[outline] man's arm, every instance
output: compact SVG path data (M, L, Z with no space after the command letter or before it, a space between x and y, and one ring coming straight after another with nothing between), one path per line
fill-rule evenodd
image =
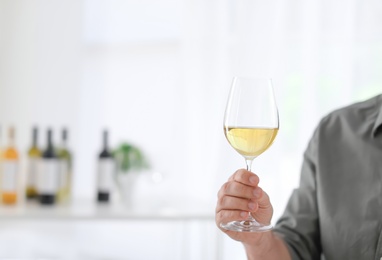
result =
M291 260L291 257L283 239L273 232L269 231L262 234L262 237L259 245L255 245L243 243L247 254L248 260Z

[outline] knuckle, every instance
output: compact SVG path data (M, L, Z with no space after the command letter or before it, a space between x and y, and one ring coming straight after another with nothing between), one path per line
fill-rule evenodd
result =
M216 213L216 219L219 223L223 218L223 211L220 211Z
M219 198L219 205L221 205L223 207L228 205L229 199L227 196L221 196L223 197Z
M216 213L215 218L216 224L219 226L222 221L223 223L224 219L224 212L222 211L220 211Z
M223 193L224 194L228 194L229 190L230 190L231 182L226 182L222 187L222 189L221 189Z
M219 227L220 223L229 221L235 218L234 213L235 212L224 210L220 210L222 211L217 212L215 216L216 223Z
M225 195L226 194L227 194L229 183L227 182L223 184L219 190L217 194L218 199L219 198Z

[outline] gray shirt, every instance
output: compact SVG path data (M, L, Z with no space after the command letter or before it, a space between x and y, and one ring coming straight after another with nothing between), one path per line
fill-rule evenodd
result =
M294 190L283 215L276 224L275 231L283 237L293 258L305 260L314 259L338 260L345 259L382 259L382 94L371 99L335 111L323 118L313 135L305 152L301 173L300 186Z

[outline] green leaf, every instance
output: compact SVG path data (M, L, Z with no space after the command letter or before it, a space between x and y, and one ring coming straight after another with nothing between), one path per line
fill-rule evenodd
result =
M139 171L150 167L144 155L141 150L137 147L131 144L127 143L122 143L113 153L115 160L116 158L118 168L118 172L126 173L132 170Z

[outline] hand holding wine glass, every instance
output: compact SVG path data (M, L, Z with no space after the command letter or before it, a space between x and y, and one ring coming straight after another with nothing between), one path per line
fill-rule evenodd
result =
M257 214L261 222L256 221L253 217L250 212L259 211L261 206L268 206L271 208L263 210L263 214L267 215L272 214L271 205L267 195L257 186L258 182L258 176L250 172L253 160L269 148L273 142L278 132L279 127L278 112L276 104L271 79L234 77L226 109L224 120L224 132L228 141L235 150L245 158L247 168L247 172L243 170L236 172L219 192L220 206L218 202L217 210L226 210L231 208L231 214L240 213L241 218L226 222L224 220L219 224L221 228L232 231L245 232L260 232L272 229L270 223L270 216L261 217L261 211ZM244 218L245 209L248 211L247 218ZM256 194L261 196L256 199Z

